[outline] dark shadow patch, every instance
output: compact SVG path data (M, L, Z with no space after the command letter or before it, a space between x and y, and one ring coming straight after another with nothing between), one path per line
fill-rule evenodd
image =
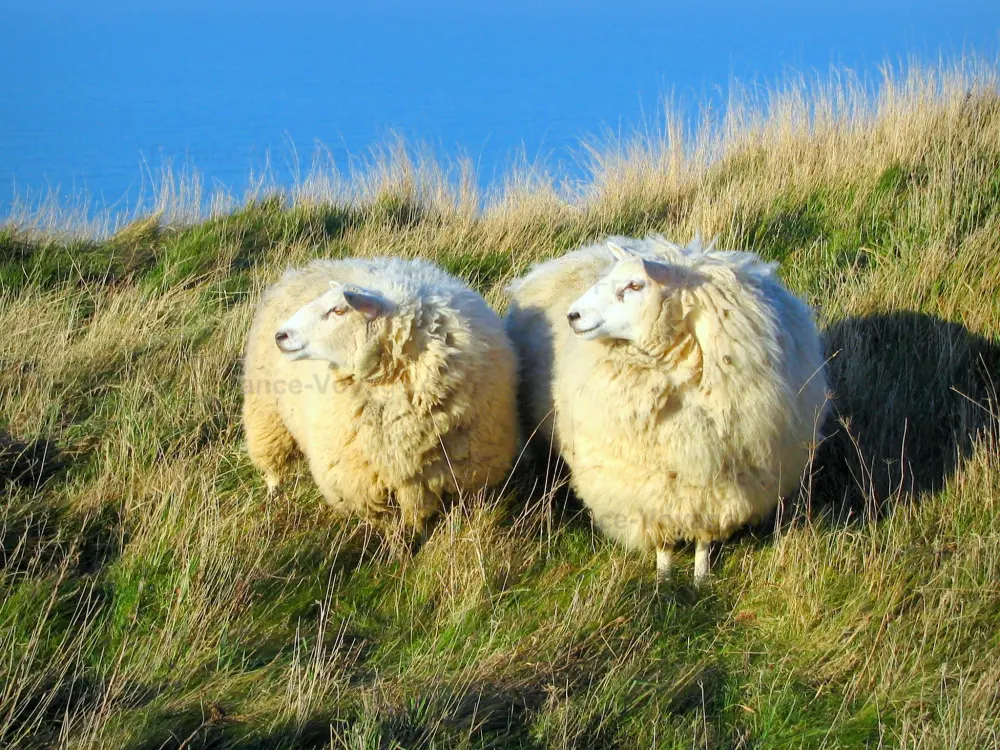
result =
M64 469L66 465L61 456L61 451L54 441L42 438L27 440L19 440L0 428L0 484L10 482L26 487L39 487Z
M596 531L590 511L570 487L570 471L564 460L556 454L546 440L536 434L528 443L509 483L508 514L500 520L499 525L505 527L517 525L528 514L540 512L546 514L543 523L552 528L567 531L578 529Z
M474 746L484 748L539 748L530 735L530 722L535 712L544 704L547 694L540 685L526 682L521 684L483 683L436 687L396 704L386 704L375 709L375 732L379 738L379 747L427 748L455 746L471 740Z
M120 557L127 541L119 509L116 504L107 504L92 512L75 512L65 506L54 504L42 494L28 490L20 490L10 494L0 517L0 568L10 572L53 570L64 564L69 565L73 576L89 576L97 573Z
M506 328L518 353L518 375L517 408L523 449L511 480L520 490L516 497L525 499L520 504L536 505L540 502L547 504L553 526L592 525L592 519L585 506L570 489L570 470L554 446L551 437L553 416L551 412L543 414L544 405L532 403L538 389L527 386L529 382L553 382L554 343L552 330L542 311L534 307L526 308L513 301L507 315ZM531 351L532 363L530 369L523 351ZM520 334L525 331L531 332L523 341ZM516 509L523 512L523 507Z
M210 702L201 708L162 714L156 718L154 727L148 730L140 741L131 746L129 750L226 750L233 747L242 750L318 750L336 745L331 741L341 723L324 719L312 719L300 724L288 723L264 732L255 731L256 727L244 725L238 718L230 717L220 703Z
M924 493L939 491L973 451L977 437L996 423L996 387L1000 366L1000 347L961 325L919 312L895 312L847 319L831 326L825 337L834 407L823 431L827 436L818 451L808 496L813 502L832 508L837 518L888 512L895 503L917 499Z
M50 567L53 562L62 558L63 550L60 541L59 511L47 503L25 493L6 497L0 522L0 569L9 572L24 572L39 567Z
M312 718L299 725L290 724L276 728L262 735L246 737L239 742L238 747L250 750L271 750L275 748L287 748L297 750L320 750L327 747L336 747L335 736L341 722L324 718Z
M225 722L225 717L219 717L218 721L213 722L210 712L203 712L198 709L186 709L181 711L163 711L152 717L146 730L138 741L130 746L130 750L179 750L183 748L224 748L229 746L225 739L228 727Z
M542 410L541 406L535 409L531 399L537 388L526 386L530 382L552 383L554 352L554 340L551 327L542 310L537 307L525 307L515 299L511 303L505 319L505 328L518 355L517 390L517 406L521 436L527 447L525 455L544 467L550 465L549 457L555 453L547 435L551 432L552 414L545 415L540 421L535 415ZM530 351L531 366L529 371L528 358L524 353ZM522 339L523 332L531 332L528 336Z
M447 706L446 721L449 727L484 740L487 746L507 747L512 741L521 747L530 746L529 725L531 714L538 711L545 702L547 694L541 685L528 683L504 686L489 684L476 685L453 697Z
M8 716L2 732L8 736L16 735L19 729L37 723L38 729L34 738L38 746L48 747L50 742L54 745L67 718L97 710L107 696L109 683L90 677L77 677L67 680L46 680L36 687L20 704L12 718ZM146 706L164 691L165 687L129 681L124 684L115 684L113 688L117 696L116 703L136 709Z
M68 518L63 523L70 527L75 538L76 570L79 575L93 575L119 559L128 542L129 534L125 531L120 508L115 504L103 505L96 513Z

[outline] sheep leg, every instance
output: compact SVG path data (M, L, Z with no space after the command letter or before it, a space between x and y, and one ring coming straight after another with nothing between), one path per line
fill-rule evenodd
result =
M427 527L427 521L439 510L440 500L423 483L415 482L396 488L396 499L399 505L403 523L419 534L423 534Z
M711 542L697 541L695 553L694 579L695 585L700 586L706 583L710 574L710 552Z
M662 582L670 580L675 546L671 544L658 547L656 551L656 572L657 580Z
M297 451L293 437L285 427L273 404L251 393L246 393L243 414L247 449L252 462L264 475L269 497L273 496L284 478L288 473Z

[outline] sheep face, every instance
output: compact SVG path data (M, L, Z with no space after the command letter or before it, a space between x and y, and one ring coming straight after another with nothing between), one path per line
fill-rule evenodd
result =
M666 264L644 258L609 241L608 247L617 262L608 274L593 286L570 307L567 315L570 326L579 337L588 340L621 340L640 345L651 336L660 316L663 296L673 290L680 279L680 270Z
M275 343L285 356L293 360L310 359L327 361L336 369L357 370L363 359L370 356L373 346L377 345L377 327L373 323L390 314L391 303L376 293L359 288L331 282L329 290L294 313L290 319L280 327L275 336Z

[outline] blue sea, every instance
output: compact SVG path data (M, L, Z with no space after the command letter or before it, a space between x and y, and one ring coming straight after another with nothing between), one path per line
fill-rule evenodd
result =
M731 80L764 87L798 73L826 75L832 67L848 67L874 80L881 64L955 59L970 52L997 59L1000 2L811 2L683 2L568 0L491 3L455 0L350 2L232 0L157 2L110 0L0 0L0 218L9 212L12 201L53 189L68 203L86 192L96 206L125 204L136 199L145 173L157 173L163 162L198 168L209 186L222 184L240 195L251 177L269 163L279 183L294 180L297 161L304 169L318 142L326 145L340 165L396 135L430 145L440 156L468 155L483 186L496 181L520 155L572 170L580 157L580 140L607 132L624 133L656 120L666 98L692 114L708 102L723 103Z

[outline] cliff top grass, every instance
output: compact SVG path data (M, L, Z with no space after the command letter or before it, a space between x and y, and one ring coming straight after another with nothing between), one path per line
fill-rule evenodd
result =
M874 89L842 76L820 85L802 83L731 104L724 119L692 130L669 116L658 131L589 146L587 180L572 184L537 168L513 174L503 191L483 199L465 168L436 165L397 147L364 173L345 178L319 168L295 188L214 204L169 182L152 210L95 233L21 214L0 228L0 700L0 746L16 748L785 747L1000 747L1000 447L996 385L1000 372L1000 95L995 68L975 63L889 75ZM828 352L836 410L801 490L772 519L721 546L710 590L696 594L682 566L674 583L656 586L651 558L622 549L596 533L558 466L523 457L504 491L465 498L445 515L418 552L404 555L364 524L332 520L307 474L273 501L242 449L240 355L256 300L286 267L317 257L386 254L429 257L468 281L502 311L505 284L535 262L612 233L688 240L695 232L781 262L781 277L816 308Z

